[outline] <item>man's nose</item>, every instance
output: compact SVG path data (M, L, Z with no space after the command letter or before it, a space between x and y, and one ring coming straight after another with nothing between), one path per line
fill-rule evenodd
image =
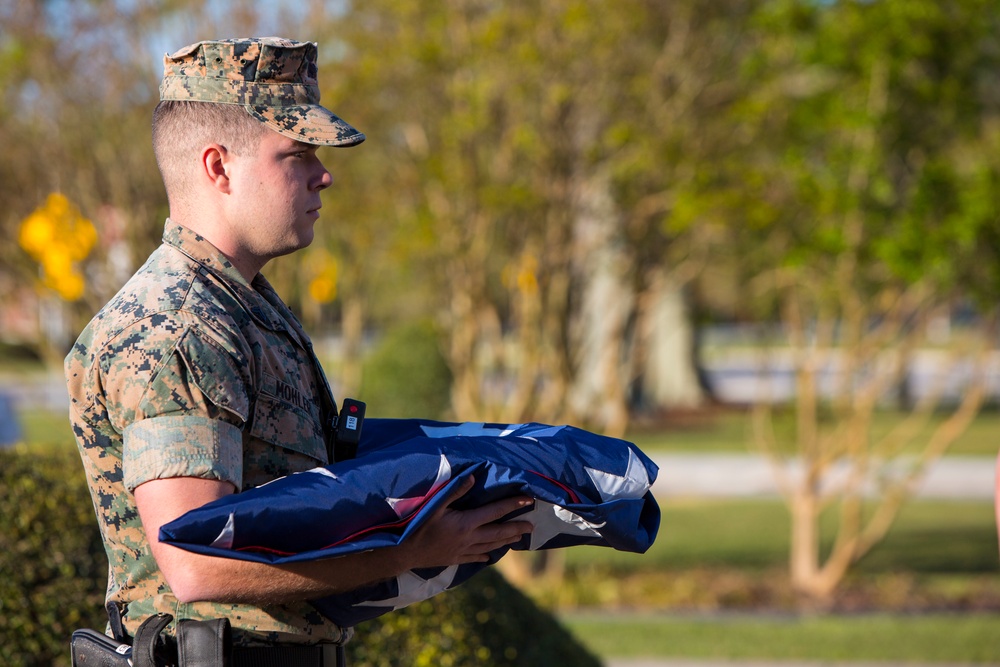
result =
M314 182L315 182L315 190L322 190L331 186L333 182L332 174L325 167L322 163L319 163L319 171Z

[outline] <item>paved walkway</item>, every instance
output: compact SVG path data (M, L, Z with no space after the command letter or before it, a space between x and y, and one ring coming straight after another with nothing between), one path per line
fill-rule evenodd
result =
M653 489L657 497L771 497L778 494L775 472L764 457L746 453L676 453L672 454L656 454L653 458L661 470ZM971 457L949 456L936 463L928 472L917 491L918 496L932 498L987 500L994 498L996 460L990 457ZM60 375L33 377L29 379L5 377L0 373L0 394L5 396L10 407L42 407L56 411L64 411L68 406L65 385ZM793 476L801 473L793 464L786 471ZM833 477L842 474L842 470L834 473Z
M702 454L694 453L656 454L651 457L660 469L652 490L658 498L677 497L767 497L777 495L778 489L775 470L765 458L751 454L725 453ZM986 500L994 498L996 458L976 456L947 456L935 463L928 471L916 491L917 496L928 498ZM798 466L790 465L785 472L792 477L802 474ZM846 467L832 470L831 482L845 474Z

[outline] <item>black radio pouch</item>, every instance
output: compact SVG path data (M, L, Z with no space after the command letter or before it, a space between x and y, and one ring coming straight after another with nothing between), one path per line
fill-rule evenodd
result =
M231 663L232 644L230 622L225 618L206 621L180 620L177 627L177 653L179 667L228 667Z
M330 462L349 460L356 456L366 409L366 403L350 398L345 398L340 412L337 419L335 434L334 457Z

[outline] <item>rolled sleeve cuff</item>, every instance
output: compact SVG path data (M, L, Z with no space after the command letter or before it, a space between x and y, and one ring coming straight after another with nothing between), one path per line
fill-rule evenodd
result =
M131 491L148 480L180 477L194 477L231 482L239 492L242 485L242 434L239 428L225 421L198 416L172 416L145 419L129 425L123 432L123 474L125 486Z

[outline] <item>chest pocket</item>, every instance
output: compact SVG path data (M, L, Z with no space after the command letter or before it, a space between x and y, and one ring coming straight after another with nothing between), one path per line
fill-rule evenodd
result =
M320 406L315 404L297 388L282 381L272 374L265 371L262 376L262 384L253 407L253 419L250 431L251 437L307 456L319 463L326 462L326 449L322 426Z

